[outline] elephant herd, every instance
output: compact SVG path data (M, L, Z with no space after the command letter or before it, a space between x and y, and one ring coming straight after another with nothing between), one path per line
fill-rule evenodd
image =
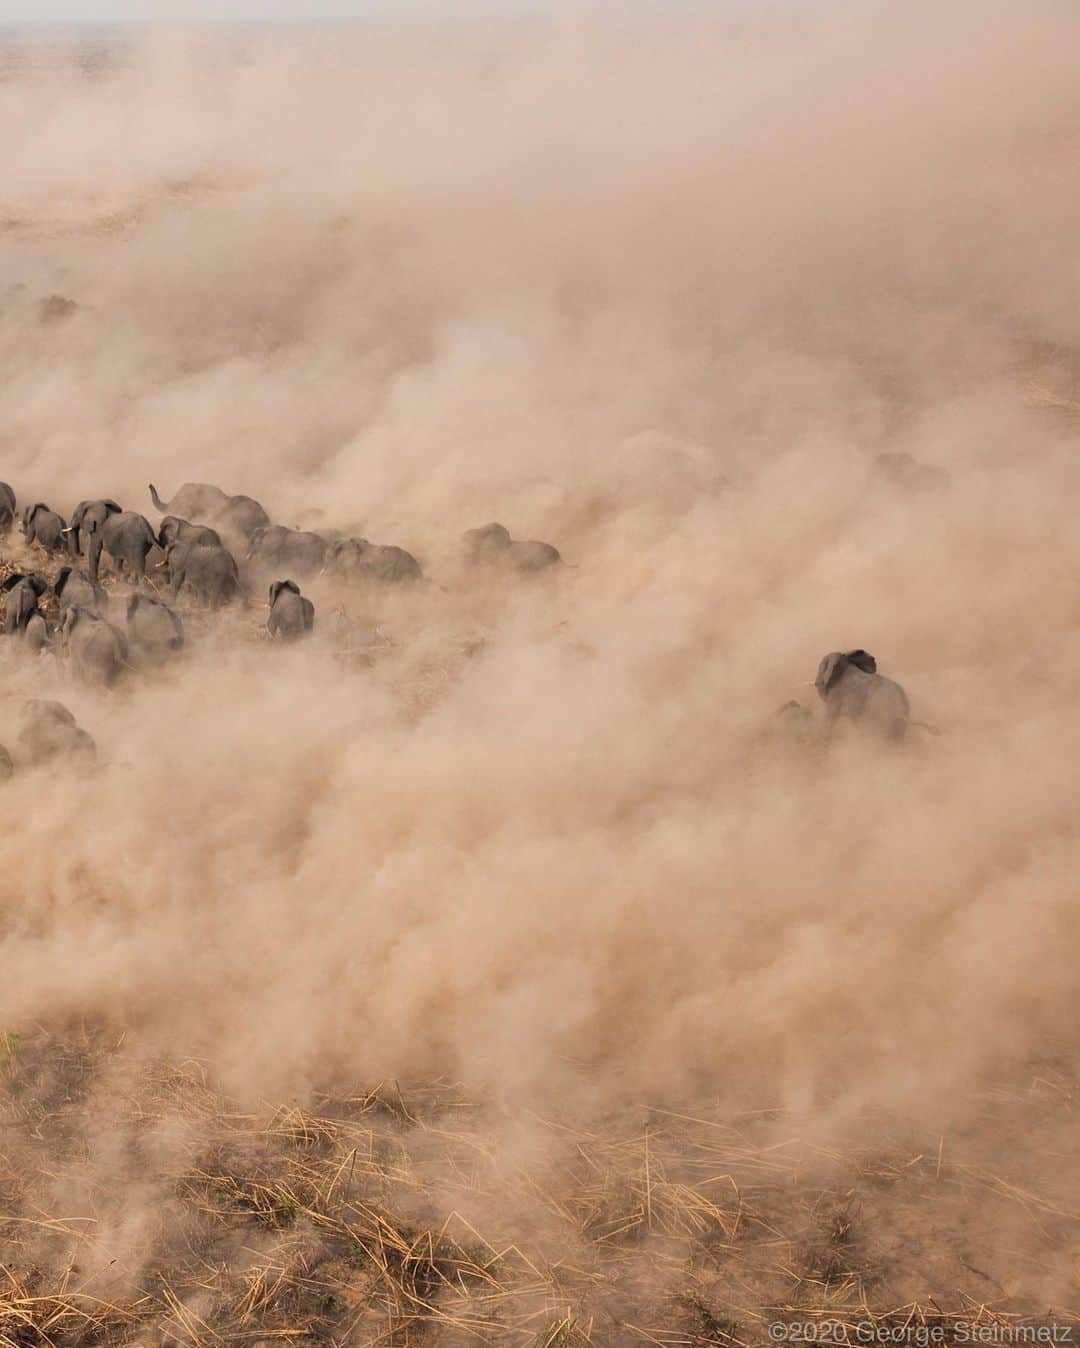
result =
M0 482L0 538L19 524L27 545L62 564L51 581L38 571L13 571L0 586L6 597L4 632L36 654L50 647L67 656L77 677L109 688L128 670L164 663L184 647L184 623L173 605L183 593L212 611L235 600L246 606L250 596L245 577L254 572L281 576L269 585L266 627L270 639L293 642L314 631L315 608L296 580L329 574L345 584L395 586L423 582L421 563L407 550L357 537L326 536L274 523L258 501L205 483L186 483L166 502L151 483L149 496L161 519L156 529L144 515L108 498L81 501L67 519L43 502L28 503L18 515L15 491ZM470 564L530 573L559 565L559 550L546 543L513 539L503 525L493 524L465 533L462 558ZM117 621L115 600L100 582L103 559L132 586L122 624ZM87 754L86 742L60 728L47 741ZM55 719L60 704L41 704L37 714ZM0 757L0 776L11 761L5 751ZM60 716L57 726L71 725Z
M110 687L128 670L163 664L185 646L183 619L149 580L163 573L173 602L184 592L212 611L235 600L247 605L250 596L239 565L281 576L269 585L266 627L270 639L293 642L314 631L315 607L295 579L330 574L349 584L404 585L424 581L420 562L405 549L353 537L326 536L273 523L264 508L250 496L228 494L212 484L187 483L167 502L151 483L150 498L161 519L156 530L145 517L108 498L80 502L68 520L42 503L33 503L17 515L15 491L0 481L0 538L20 521L26 543L63 562L51 582L38 572L14 572L1 584L7 598L3 631L35 653L53 646L67 655L78 677ZM894 741L903 739L912 723L907 695L901 685L878 673L876 659L863 649L826 654L813 682L825 714L820 720L797 700L783 705L774 724L783 738L828 743L842 721ZM493 523L464 533L461 550L466 565L504 568L521 574L559 566L561 553L549 543L514 539L504 525ZM84 762L93 758L93 743L60 703L28 702L19 744L30 763L65 754ZM100 578L103 554L133 586L120 627ZM943 484L913 462L879 463L881 473L906 477L920 489ZM0 745L0 778L11 771L11 757ZM41 605L49 595L56 601L48 613Z

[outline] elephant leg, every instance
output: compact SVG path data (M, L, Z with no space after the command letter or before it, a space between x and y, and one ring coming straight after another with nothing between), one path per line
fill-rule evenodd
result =
M88 567L91 580L96 584L98 580L102 545L101 541L96 535L92 534L88 548Z

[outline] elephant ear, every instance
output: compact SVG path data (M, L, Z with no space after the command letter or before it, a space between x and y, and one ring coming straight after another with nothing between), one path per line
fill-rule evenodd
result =
M14 572L0 584L0 591L10 591L18 584L27 578L23 573Z
M104 499L102 503L110 513L122 513L122 507L114 501L110 499Z
M815 681L815 686L821 699L825 699L830 690L834 686L847 664L847 657L839 652L832 652L823 658L820 664Z
M39 598L46 593L49 587L48 582L45 578L39 575L34 575L29 578L30 586Z
M861 648L846 653L846 659L852 664L867 674L875 674L877 670L877 664L875 658L869 653Z
M54 592L58 597L62 594L64 588L72 572L72 568L69 565L61 568L58 572L53 586Z

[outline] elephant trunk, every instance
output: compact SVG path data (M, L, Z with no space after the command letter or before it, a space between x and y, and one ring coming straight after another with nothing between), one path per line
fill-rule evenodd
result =
M154 484L149 484L149 490L152 502L154 506L160 513L165 514L170 513L170 509L169 504L162 501L158 494Z

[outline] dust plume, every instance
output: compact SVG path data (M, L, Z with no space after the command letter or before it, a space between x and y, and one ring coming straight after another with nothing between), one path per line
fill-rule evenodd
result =
M817 8L789 16L566 20L117 35L99 51L41 39L7 45L0 94L3 199L0 241L1 478L66 514L82 498L109 495L156 520L145 489L202 480L257 497L278 522L401 544L424 565L423 587L360 597L319 580L314 642L286 651L257 640L258 613L189 619L191 648L174 670L101 694L4 643L0 743L25 696L60 697L95 736L107 764L91 777L27 772L2 788L8 823L0 885L0 1027L108 1025L126 1064L200 1059L219 1088L249 1105L374 1082L447 1077L507 1108L580 1121L697 1098L725 1110L791 1110L816 1138L836 1138L871 1110L962 1128L971 1091L1075 1060L1077 803L1080 547L1073 521L1080 380L1077 15L1063 4ZM940 736L915 733L901 752L852 741L820 753L776 740L773 717L832 649L868 648ZM531 581L496 582L461 565L461 532L492 520L557 546L570 566ZM946 485L911 491L874 470L883 452L948 469ZM1080 1169L1057 1173L1063 1205L1076 1199ZM78 307L47 321L40 302L53 294ZM1070 1280L1054 1271L1038 1290L1057 1297Z

